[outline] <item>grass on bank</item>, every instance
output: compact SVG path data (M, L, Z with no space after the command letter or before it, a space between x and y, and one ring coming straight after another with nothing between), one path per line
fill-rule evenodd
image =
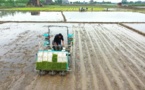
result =
M88 11L100 11L104 10L104 7L97 6L55 6L51 5L53 6L49 6L37 7L20 7L6 8L2 10L9 10L22 11L79 11L79 8L81 7L88 8Z

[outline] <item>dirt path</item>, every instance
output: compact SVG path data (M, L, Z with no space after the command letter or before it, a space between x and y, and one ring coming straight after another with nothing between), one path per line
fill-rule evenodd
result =
M35 55L38 49L38 42L42 40L39 32L27 30L19 34L15 40L5 45L1 46L5 52L0 57L0 90L58 90L144 90L145 88L145 48L145 37L124 27L117 24L79 24L72 27L74 35L74 43L71 61L71 72L65 76L58 76L60 75L51 76L49 75L39 76L35 68Z

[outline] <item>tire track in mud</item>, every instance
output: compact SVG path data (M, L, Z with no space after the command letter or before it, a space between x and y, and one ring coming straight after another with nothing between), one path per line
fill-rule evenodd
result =
M81 90L82 88L82 81L81 83L82 79L81 70L80 59L80 55L79 57L80 53L79 50L80 52L79 47L79 37L78 36L79 28L75 26L73 28L74 38L73 45L74 43L73 47L73 51L72 62L72 70L70 74L73 74L73 80L71 84L70 82L70 86L73 82L72 89L75 90Z
M78 53L79 49L79 45L78 41L75 42L75 52L74 50L75 54L75 57L76 55L75 60L75 75L77 82L75 84L76 88L75 86L75 90L81 90L82 85L81 78L82 80L81 74L81 70L79 56L79 51ZM78 30L75 30L76 38L77 39L75 40L79 40L78 35Z
M145 81L145 74L142 74L144 73L141 69L139 70L134 69L134 67L131 68L133 68L135 72L138 72L136 73L139 77L139 79L140 77L142 81L145 82L144 79ZM140 60L144 61L145 58L141 58ZM137 64L143 69L145 68L141 67L141 64ZM134 60L134 58L131 59ZM130 65L130 63L127 64ZM139 69L138 66L137 69ZM136 56L135 54L134 56ZM134 64L136 64L135 62ZM130 45L131 45L131 44L130 43ZM130 49L129 48L129 50L130 50ZM139 51L139 53L140 53L140 52ZM141 72L142 72L143 73L141 73Z
M48 89L52 90L53 84L50 83L49 80L53 81L52 82L52 83L56 81L56 80L53 79L53 77L45 75L44 76L40 76L40 80L42 80L37 82L41 82L37 85L36 86L34 90L36 89L43 90L48 90ZM54 84L57 84L58 83L60 79L58 78L57 82ZM57 76L56 75L56 77L57 77ZM43 86L43 87L42 88L42 86Z
M74 35L73 44L73 51L72 55L73 53L72 62L72 69L74 73L75 71L75 56L76 58L75 50L76 46L75 48L76 45L75 45L77 41L76 38L76 32L75 34L76 27L74 25L73 30Z
M80 30L76 31L78 32L78 36L79 50L79 55L80 65L81 67L80 68L81 72L80 70L81 76L81 80L82 88L80 89L85 90L87 90L87 86L86 75L86 69L84 61L84 57L83 59L84 56L83 49L82 45L83 47L82 43L83 45L82 41L81 37L82 38ZM79 27L79 29L80 29L80 28Z
M33 87L30 87L34 89L32 90L38 90L46 88L46 84L45 86L46 83L49 85L47 86L52 85L47 83L48 77L46 76L39 76L39 74L35 81L36 81L38 82L34 84ZM52 88L50 87L49 87L50 89ZM31 88L27 89L29 90ZM50 79L51 81L51 78ZM35 85L35 86L34 87L34 85Z
M139 76L140 79L142 77L142 79L139 80L145 80L144 74L141 74L144 73L143 71L142 73L139 72L138 71L140 71L140 70L134 70L134 72L137 72L136 74ZM127 58L128 56L126 56L127 59L126 60L129 59ZM127 64L130 65L130 63ZM134 68L133 65L132 68ZM133 63L136 64L136 63ZM123 53L123 52L122 52ZM133 60L133 59L132 59ZM140 64L139 64L140 65ZM140 73L140 74L139 74ZM144 82L144 81L143 81Z
M89 39L87 42L88 52L90 57L90 61L88 61L93 63L89 63L93 65L91 65L94 70L92 70L92 74L94 74L96 75L93 75L92 79L93 77L93 81L95 86L95 90L98 90L96 89L101 90L106 90L107 88L106 83L104 79L105 78L101 76L103 76L99 66L96 64L98 64L100 63L96 60L100 59L96 57L93 52L94 52L91 46L90 44L89 46L90 41L89 43Z
M63 82L61 82L62 78L61 80L61 76L57 76L57 74L55 77L48 75L41 76L37 74L35 77L35 78L31 83L30 85L26 87L26 90L58 90L59 87L61 90L61 86Z
M111 66L115 65L112 63L115 61L110 61L109 63L110 58L111 60L114 58L110 57L109 56L110 52L109 54L108 51L107 47L104 43L102 39L103 39L101 35L97 32L94 31L94 28L92 32L95 34L91 36L95 36L93 37L98 38L98 41L95 41L97 46L99 47L99 52L100 52L102 56L102 61L103 59L105 64L106 62L106 66L107 66L109 70L107 70L111 72L109 73L112 74L112 78L113 76L115 80L112 81L110 80L112 82L113 86L115 89L116 90L121 89L119 90L123 90L123 86L119 78L117 77L120 77L116 75L117 71L116 73L117 70L113 70L116 69ZM98 45L99 40L100 42ZM115 64L116 66L116 63ZM116 86L118 87L115 87Z
M74 59L75 55L75 48L76 38L75 40L76 36L75 31L76 27L74 25L72 28L72 31L74 35L73 41L73 45L72 48L73 46L71 54L72 55L70 61L71 59L70 63L71 61L70 69L73 70L69 73L70 77L69 78L71 79L69 85L67 86L70 86L69 90L75 90L76 85L75 84L76 80L75 75L75 57Z
M140 45L138 45L138 43L134 42L131 41L129 38L125 38L126 36L129 36L129 35L124 36L124 34L123 34L124 32L122 32L122 30L120 30L120 28L118 28L117 30L114 31L119 32L115 34L121 34L122 36L119 37L119 38L122 38L122 39L119 39L125 42L124 42L126 46L128 46L129 48L132 48L131 50L133 50L134 52L137 52L137 51L143 54L139 54L141 57L144 57L144 55L145 53L143 49L144 47L143 48L139 48ZM128 45L127 43L130 43L130 45ZM141 45L141 47L143 46L145 46L145 45ZM126 43L126 42L128 42ZM132 45L130 46L130 45ZM133 46L131 47L131 46ZM114 29L113 30L114 30ZM126 31L126 30L125 30ZM121 33L122 33L122 34ZM123 39L124 39L124 40Z
M110 51L113 49L108 48L107 52L108 50L108 55L109 53L110 55L107 56L109 57L110 56L110 58L113 58L111 59L115 61L113 61L117 68L117 66L118 66L115 59L114 58L111 54L110 53ZM96 30L94 31L99 33L99 35L104 34L103 29L102 31L98 30ZM107 43L108 42L103 40L104 37L103 36L105 35L102 35L103 38L99 40L105 41L104 42L104 45L109 46L111 46L107 44ZM131 87L134 86L133 84L130 79L129 82L130 83L132 83L131 85ZM118 68L121 70L121 68L119 66ZM128 78L130 77L125 77ZM110 49L110 50L109 51L109 49ZM116 52L116 54L117 54L117 53ZM110 62L111 62L111 61L110 60ZM134 87L134 88L135 88L136 87Z
M136 81L139 81L139 83L141 84L141 86L144 86L143 82L141 81L141 79L139 79L139 77L132 70L130 67L127 67L127 69L129 69L129 71L126 71L126 72L131 72L133 74L133 77L137 77L135 79L138 79L133 82L136 83L136 86L140 86L140 85L138 85L138 82L136 83ZM104 34L105 37L106 37L106 39L108 38L104 33L101 33ZM123 65L126 65L127 66L126 63L123 62ZM116 52L113 48L113 47L112 48L112 50ZM134 78L131 79L134 80ZM108 41L110 41L109 39ZM117 53L116 53L117 56ZM103 36L103 35L102 35ZM107 40L106 40L107 41ZM108 43L109 44L109 43ZM110 45L111 46L111 45ZM113 45L112 46L113 46ZM119 57L119 56L118 57ZM126 70L126 69L125 70ZM138 87L139 88L139 87Z
M112 32L113 35L110 36L115 38L114 39L117 39L117 41L116 42L118 42L119 45L120 45L120 48L122 48L122 50L124 50L124 52L121 53L123 53L126 52L126 54L124 54L124 56L128 57L129 61L131 61L138 68L139 71L141 71L144 74L144 72L142 71L142 69L141 69L142 67L140 67L136 65L135 61L134 61L134 58L131 57L128 57L129 56L132 55L129 53L130 51L129 51L130 49L128 49L124 46L125 45L118 41L120 40L121 38L118 38L118 39L116 38L117 36L116 34L119 33L115 31ZM110 29L104 28L104 31L106 29L106 30L109 30ZM114 32L116 32L115 34ZM127 56L126 54L128 54ZM133 57L137 55L135 55ZM118 35L119 36L119 35ZM132 60L131 60L132 59ZM137 62L138 63L138 62Z
M90 68L90 71L87 73L90 74L88 78L92 78L90 80L90 84L91 84L93 88L93 89L90 90L99 90L98 80L97 77L96 72L95 74L96 69L95 70L93 66L92 65L92 63L93 65L92 60L96 60L95 59L91 59L90 53L88 49L90 47L87 46L87 42L85 40L86 53L86 54L88 58L86 59L88 59L88 63ZM92 80L92 84L91 83ZM95 67L95 68L96 68L96 67Z
M31 90L29 89L33 90L37 90L35 88L36 85L37 87L36 83L37 84L38 81L39 83L38 78L40 78L39 74L38 76L37 74L35 77L34 75L34 80L26 87L24 88L27 90Z
M86 78L87 88L85 89L90 90L96 90L94 89L98 90L96 87L95 89L93 88L98 85L94 85L97 83L93 83L94 81L92 77L93 77L92 74L93 76L92 72L95 72L91 70L91 66L88 60L88 55L89 55L86 50L86 43L85 34L82 27L78 27L80 28L81 39L82 43L81 46L82 44L82 49L84 56L83 57L84 65L86 69L85 70L86 74ZM94 78L95 80L95 77Z
M124 46L124 44L121 43L121 42L119 42L121 38L119 38L119 35L118 32L115 31L115 30L111 34L113 34L111 37L114 37L114 39L116 39L119 44L119 46L120 46L126 49L126 50L124 50L130 52L131 49L128 49ZM137 56L137 55L134 55L134 56ZM130 44L131 46L132 44ZM106 29L107 30L106 28L104 30ZM114 32L116 32L114 33ZM124 42L126 42L124 41ZM109 30L109 29L108 29ZM109 32L109 31L108 31ZM128 45L128 44L127 44Z
M62 77L63 76L55 75L55 77L52 76L48 76L49 78L47 80L48 81L47 87L48 86L47 89L50 89L50 90L59 90L60 89L61 90L65 89L63 87L66 87L67 88L65 85L65 84L67 84L66 79L67 79L67 76L66 77ZM50 77L51 79L49 79ZM62 86L64 86L62 87ZM50 81L49 81L50 80ZM44 90L45 90L45 89Z
M136 73L136 71L135 70L133 71L133 69L131 68L131 66L126 63L125 61L122 61L123 65L122 65L122 68L124 68L124 70L129 73L127 73L133 82L136 84L137 87L139 88L140 85L141 87L145 85L143 83L144 81L141 80L145 80L140 78L144 78L144 76L143 77L139 75L138 73ZM129 58L126 56L126 57L122 56L121 57L124 57L124 59L122 58L120 60L124 60L125 59L126 60ZM139 81L139 83L135 81ZM122 54L123 52L121 52ZM141 88L140 90L142 90ZM138 75L137 74L138 74ZM139 84L140 83L140 84Z
M111 75L112 73L112 78L113 76L115 80L112 80L112 84L115 84L112 86L117 86L115 90L120 90L118 89L123 90L122 80L121 82L119 75L116 73L118 73L115 67L117 67L111 62L113 61L107 62L110 60L112 60L112 57L109 57L109 54L111 54L107 52L108 50L107 46L105 46L105 44L103 40L101 39L103 39L101 35L97 32L94 31L94 27L92 31L94 34L93 36L96 38L97 38L96 45L99 41L100 43L99 42L98 46L100 49L103 54L104 52L104 55L100 54L104 57L107 57L103 59L105 60L105 62L107 65L108 69L109 68L108 72L109 70Z
M140 54L138 53L142 53L135 50L134 49L135 47L130 45L133 45L128 43L127 43L123 40L119 38L117 34L116 35L115 37L121 42L123 43L121 44L123 48L124 47L125 47L128 54L129 55L133 58L134 58L134 61L135 59L137 63L141 64L141 68L142 66L145 70L145 62L142 60L145 59L144 55L143 57L144 54ZM142 59L141 60L141 58L142 58Z
M122 62L124 66L125 65L127 67L128 70L126 72L131 72L132 74L129 75L132 75L133 74L133 78L131 80L134 80L134 82L136 84L136 86L140 86L140 84L143 86L144 86L143 82L139 78L132 70L130 67L127 67L126 63ZM102 33L106 37L106 39L109 38L104 33ZM138 83L135 82L138 81L141 83L138 85ZM117 53L115 50L112 48L113 51L115 51ZM107 40L106 41L107 43L109 44L109 42L107 42ZM124 69L125 71L126 69ZM117 55L119 57L119 56ZM128 70L130 70L128 71ZM111 45L110 45L111 46ZM140 89L141 90L141 89Z
M56 89L56 86L53 86L59 83L55 82L60 80L55 78L58 76L53 77L53 76L46 75L44 76L37 76L39 77L35 79L37 80L33 81L37 83L34 83L32 87L33 89L34 90L49 90L50 89L51 90ZM30 89L31 88L27 89L30 90ZM50 81L51 81L51 82L50 83ZM54 84L53 85L53 83L54 83Z
M99 76L101 76L100 73L99 67L97 65L98 63L96 61L96 57L94 56L92 50L93 52L91 45L89 45L93 42L89 42L89 39L87 38L87 34L84 27L83 28L84 35L83 35L85 39L86 39L84 44L85 44L86 49L83 50L86 50L87 53L86 54L88 58L86 59L88 59L88 63L90 67L91 71L90 73L91 75L92 80L93 78L92 82L93 82L94 89L91 90L104 90L106 89L101 88L105 86L101 86L99 85L104 85L104 80L103 82L102 77Z
M103 49L100 47L101 42L99 40L96 36L97 35L93 33L95 32L90 32L91 36L91 37L94 42L93 42L96 48L95 49L98 53L97 52L99 59L99 61L103 68L105 72L108 77L111 84L114 89L118 89L118 84L112 79L114 79L113 76L114 78L114 73L115 73L111 66L107 60L107 57L103 55L106 55L104 54L102 55L103 50L102 52Z
M140 34L138 34L130 30L131 30L119 25L114 25L115 28L117 28L118 27L118 29L115 30L120 31L122 33L122 35L124 35L125 37L128 38L128 42L132 42L133 45L135 44L135 46L140 46L140 48L142 48L143 50L145 50L145 47L142 46L145 46L145 41L140 41L139 39L140 39L140 37L143 37L143 36L141 36ZM135 38L134 36L136 36ZM128 37L125 36L128 36ZM123 28L121 29L121 28ZM123 30L122 30L123 29Z
M112 30L118 31L120 33L120 38L127 38L128 42L131 42L133 45L135 45L135 46L140 46L140 48L142 48L145 49L144 47L142 47L142 45L144 46L145 45L145 41L141 40L141 37L143 38L144 37L124 27L117 24L113 24L111 25L109 24L109 25L104 24L102 25L104 28L108 29L108 28ZM141 46L140 45L141 45Z
M106 87L104 87L104 84L103 87L99 87L101 88L106 88L108 90L113 90L112 86L103 68L99 62L99 61L96 62L99 64L97 64L99 68L101 75L102 73L101 79L102 77ZM90 36L91 36L87 30L86 33L89 39L90 43L92 47L92 49L95 55L97 60L99 60L100 59L97 54L95 48L95 47L92 40Z
M119 42L118 43L121 43L120 44L123 49L121 50L124 50L126 52L127 56L132 56L129 58L133 59L131 61L136 65L137 62L139 66L136 66L141 69L139 70L143 70L145 65L144 64L141 59L137 58L136 59L137 55L136 54L132 54L133 50L131 53L131 49L128 49L123 43L122 45L123 41L122 43ZM121 40L117 37L116 33L115 35L114 33L115 38L118 38L118 41L119 41ZM144 71L141 71L143 74L144 72L144 76L145 74Z

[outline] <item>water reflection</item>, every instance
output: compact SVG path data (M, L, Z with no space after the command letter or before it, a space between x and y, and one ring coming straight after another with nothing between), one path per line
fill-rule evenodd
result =
M145 22L145 14L133 12L82 12L84 13L76 12L63 12L63 14L65 17L66 21L71 22ZM45 21L45 22L49 21L53 22L58 21L56 22L60 21L63 22L64 20L63 16L62 16L61 12L34 12L36 11L30 12L23 12L7 11L1 11L0 14L0 21Z
M31 12L32 17L34 15L40 15L40 12Z
M14 16L18 13L21 13L24 14L28 12L24 12L14 11L0 11L0 16L1 18L5 16Z
M0 21L63 21L63 18L61 12L40 12L36 11L30 12L22 12L18 11L20 12L16 11L1 11L0 14Z
M63 13L65 16L67 21L70 22L145 22L145 14L134 12L82 12L84 13L76 12L63 12Z
M124 24L130 27L140 31L145 34L145 24Z

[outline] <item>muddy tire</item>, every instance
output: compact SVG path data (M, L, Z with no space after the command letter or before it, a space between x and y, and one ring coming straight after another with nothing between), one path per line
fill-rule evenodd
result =
M39 70L39 75L42 76L46 74L46 71L42 70Z
M49 75L55 76L53 75L56 75L56 71L51 71L50 70Z

